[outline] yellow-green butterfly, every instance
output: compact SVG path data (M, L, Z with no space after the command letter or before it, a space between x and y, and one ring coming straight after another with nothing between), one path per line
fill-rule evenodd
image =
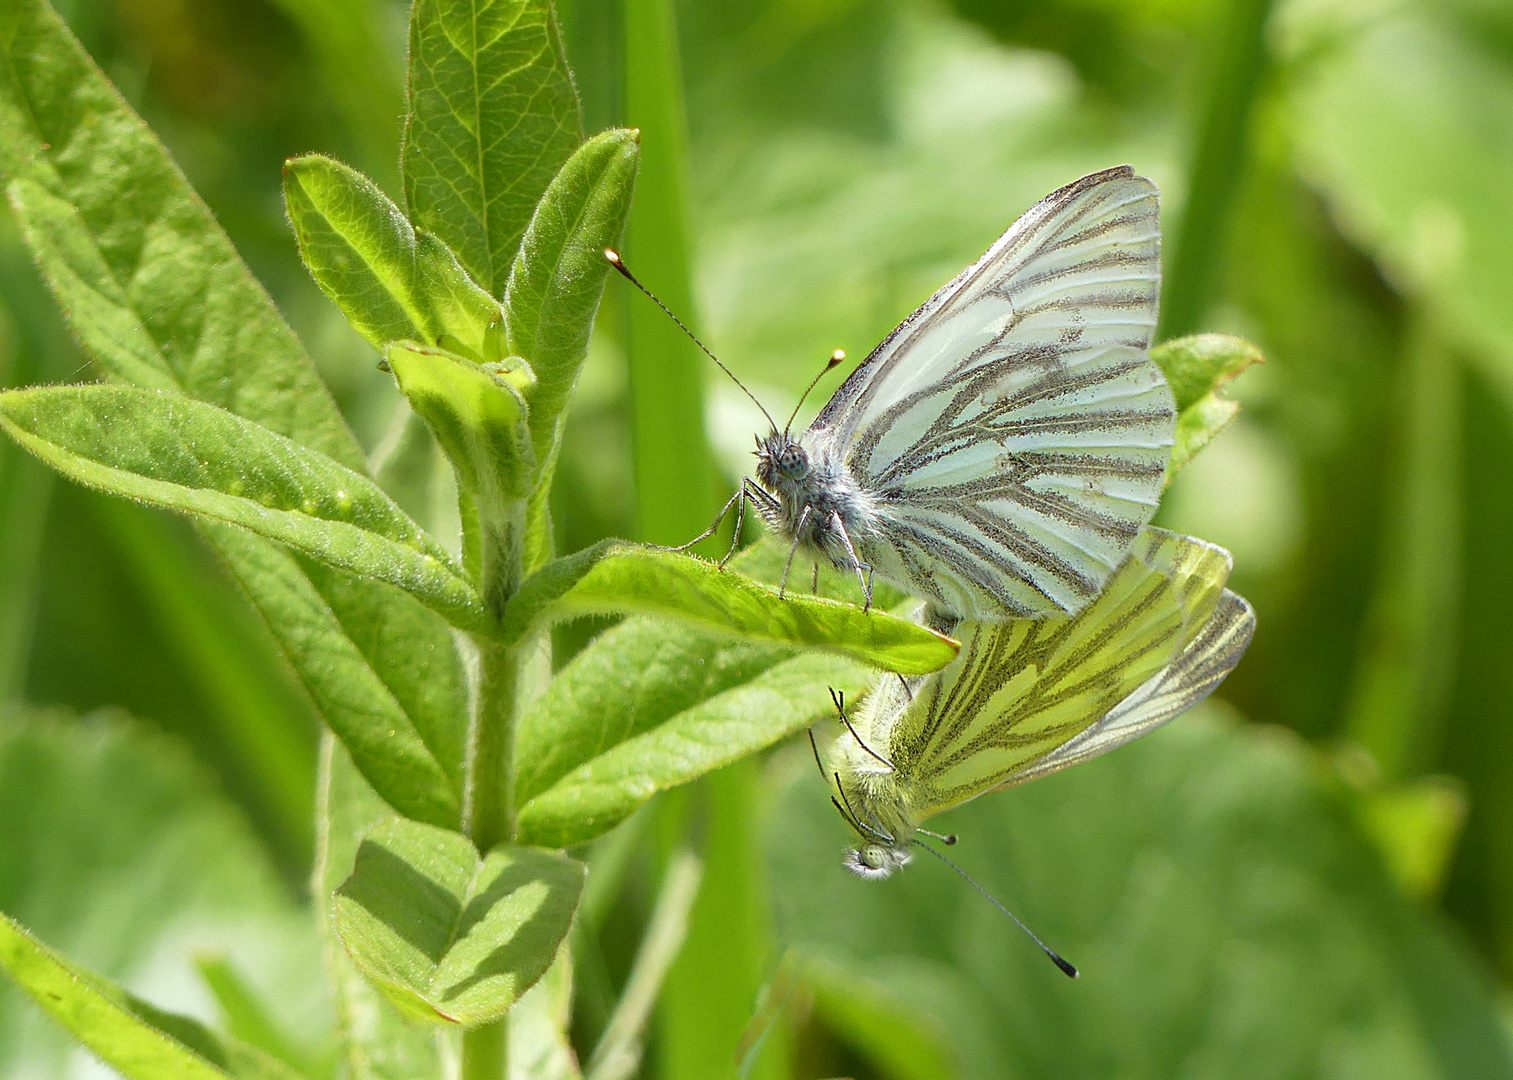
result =
M1040 777L1110 751L1160 726L1208 696L1237 664L1249 643L1255 620L1250 604L1224 587L1232 565L1228 551L1203 541L1148 527L1097 600L1074 617L987 623L963 622L948 630L963 643L959 656L941 672L912 679L882 677L854 718L836 701L846 728L832 748L827 776L835 782L835 803L863 840L844 860L849 869L866 878L886 877L909 861L914 845L944 856L913 838L925 819L980 795ZM1068 975L1076 970L1034 938Z

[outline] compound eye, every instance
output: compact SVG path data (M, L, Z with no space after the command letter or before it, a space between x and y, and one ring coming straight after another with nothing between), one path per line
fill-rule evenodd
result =
M860 876L867 878L878 878L885 877L892 873L896 866L888 851L879 845L872 844L848 851L844 861L848 869Z

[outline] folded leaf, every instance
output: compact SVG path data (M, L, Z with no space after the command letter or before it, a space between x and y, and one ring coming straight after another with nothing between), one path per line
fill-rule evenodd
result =
M1236 417L1240 407L1238 403L1221 398L1216 394L1210 393L1192 403L1179 414L1175 434L1175 440L1168 466L1165 481L1168 485L1187 463Z
M451 250L431 233L414 229L403 213L371 180L345 165L319 154L290 159L283 170L286 203L305 264L324 292L337 304L354 328L380 351L396 340L407 339L435 345L444 341L479 363L502 357L503 315L498 302L468 276Z
M457 254L474 279L495 296L501 295L522 234L542 191L581 139L581 114L552 7L548 0L417 0L410 14L409 100L402 152L405 194L412 220L442 238Z
M681 619L724 634L825 649L891 671L916 675L940 669L955 656L958 646L950 639L917 624L886 614L796 592L780 597L776 589L696 557L610 539L546 565L523 584L506 609L503 632L508 640L518 640L533 626L593 614L654 613Z
M566 846L589 840L619 823L660 790L678 786L775 743L834 712L827 687L859 696L874 678L859 664L837 657L809 653L778 664L735 687L678 713L644 734L628 738L576 768L522 807L517 821L521 840L551 846Z
M99 1058L129 1080L281 1080L297 1080L298 1074L276 1059L237 1040L211 1031L193 1019L159 1011L112 983L74 965L42 944L7 916L0 914L0 966L41 1006Z
M0 394L0 427L44 461L80 482L108 492L238 525L338 568L397 585L461 626L477 628L488 624L475 592L448 554L409 518L370 480L301 445L216 407L174 395L113 386L91 385L37 388Z
M481 859L469 840L457 833L393 818L370 831L358 849L353 873L336 892L335 919L340 938L361 970L402 1010L417 1020L474 1026L498 1019L547 971L568 931L583 883L584 866L560 853L530 847L500 846Z
M560 418L576 383L609 270L603 249L618 244L627 217L639 159L638 133L614 128L582 144L551 182L535 211L510 273L505 305L511 349L529 361L538 381L529 394L533 436L539 461L549 461Z
M1244 371L1247 367L1264 360L1260 348L1243 339L1225 334L1201 334L1163 342L1151 350L1151 357L1163 371L1172 389L1179 414Z
M404 341L390 347L386 355L400 386L416 412L424 418L456 468L460 485L479 500L480 505L492 507L526 496L534 470L534 457L527 424L527 407L517 384L528 385L529 369L522 365L499 374L444 351Z

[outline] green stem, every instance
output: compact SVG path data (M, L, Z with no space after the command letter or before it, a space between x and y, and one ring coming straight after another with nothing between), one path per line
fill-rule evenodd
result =
M479 642L480 673L470 766L469 806L467 832L481 853L512 839L515 831L514 780L514 738L521 669L520 647L509 648L490 642Z
M464 1032L460 1080L503 1080L507 1076L508 1060L508 1017L490 1024Z
M1245 161L1250 119L1266 62L1265 31L1273 0L1233 0L1221 17L1225 20L1214 56L1189 173L1186 202L1168 264L1157 339L1162 340L1196 332L1216 292L1227 223Z

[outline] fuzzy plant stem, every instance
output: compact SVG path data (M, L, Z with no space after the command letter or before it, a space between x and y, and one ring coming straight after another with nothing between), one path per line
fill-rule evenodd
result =
M521 682L528 645L506 646L483 634L475 637L478 659L478 681L467 766L465 831L481 854L514 839L516 825L514 743L522 696ZM493 528L484 525L482 546L484 594L494 617L501 617L506 603L519 585L522 575L523 501L504 509L503 519ZM508 1064L508 1017L468 1031L463 1034L460 1080L506 1080Z

